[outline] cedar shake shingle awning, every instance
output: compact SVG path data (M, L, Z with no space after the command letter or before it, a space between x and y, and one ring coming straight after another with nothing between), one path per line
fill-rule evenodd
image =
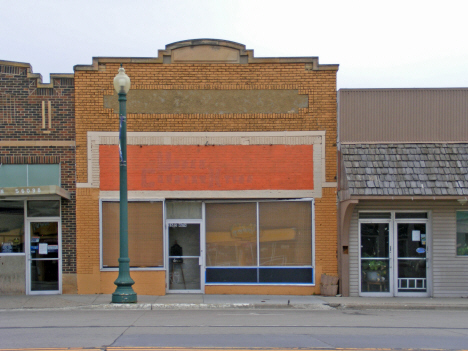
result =
M349 195L354 196L390 195L405 196L441 196L446 195L463 196L468 195L468 144L464 143L448 144L352 144L342 145L341 151L346 178L349 190Z

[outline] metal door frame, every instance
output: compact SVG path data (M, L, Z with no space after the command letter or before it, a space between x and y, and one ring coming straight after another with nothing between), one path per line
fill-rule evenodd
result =
M166 219L165 228L165 246L164 250L165 256L166 282L166 293L204 293L205 289L205 227L203 219ZM200 231L199 235L200 241L200 254L199 258L200 276L200 289L174 290L170 290L170 274L169 269L170 265L169 260L169 224L200 224Z
M61 221L60 217L30 217L25 219L26 224L25 233L25 244L26 272L26 295L45 295L62 294L62 234ZM58 265L58 290L49 290L31 291L31 262L32 261L31 254L31 223L41 223L44 222L56 222L58 230L58 259L57 257ZM44 259L47 260L54 260L52 259Z

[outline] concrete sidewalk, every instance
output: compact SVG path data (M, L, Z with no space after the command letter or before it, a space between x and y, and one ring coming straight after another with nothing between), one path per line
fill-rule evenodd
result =
M346 309L439 309L468 310L468 298L379 298L357 297L342 297L267 295L215 295L193 294L170 294L163 296L157 296L139 295L137 304L111 304L111 295L40 295L0 296L0 310L24 310L97 309L107 310L112 309L137 309L146 310L179 309L231 309L235 308L254 309L276 309L281 308L319 310Z

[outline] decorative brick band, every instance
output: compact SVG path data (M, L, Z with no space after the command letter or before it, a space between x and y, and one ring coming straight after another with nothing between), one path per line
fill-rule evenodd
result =
M56 164L60 163L60 156L4 156L0 157L0 164Z

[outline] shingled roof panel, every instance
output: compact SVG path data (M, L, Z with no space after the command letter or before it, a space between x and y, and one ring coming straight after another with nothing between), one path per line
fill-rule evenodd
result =
M432 144L347 144L340 146L349 188L350 195L468 195L468 144Z

